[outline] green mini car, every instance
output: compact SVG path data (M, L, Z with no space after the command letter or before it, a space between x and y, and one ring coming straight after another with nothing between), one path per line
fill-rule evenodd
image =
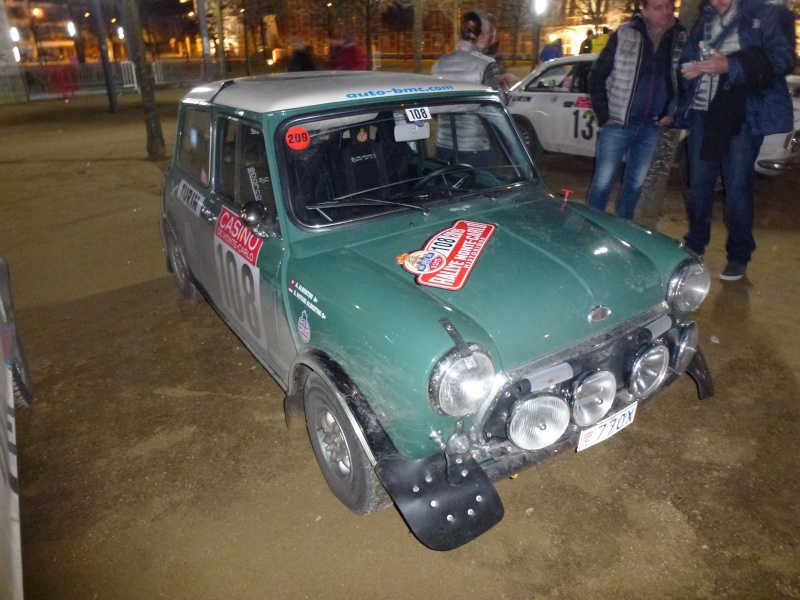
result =
M367 514L394 503L419 541L436 550L453 549L475 538L502 520L503 505L492 482L568 449L585 450L632 423L638 407L686 372L694 379L701 399L713 394L713 382L697 343L697 325L687 317L707 296L710 278L702 262L672 239L549 193L497 93L480 85L398 73L316 72L264 76L211 83L192 89L181 102L175 154L165 180L161 226L168 264L184 297L201 293L285 391L284 409L288 424L304 416L315 457L331 490L352 512Z

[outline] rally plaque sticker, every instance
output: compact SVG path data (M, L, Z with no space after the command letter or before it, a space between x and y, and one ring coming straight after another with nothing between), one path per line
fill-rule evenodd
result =
M417 275L416 282L421 285L456 291L462 289L470 273L495 230L495 226L483 223L459 220L452 227L438 233L429 240L423 249L398 256L397 261L408 271Z
M215 257L220 286L222 293L222 308L246 330L262 347L266 348L266 338L263 324L260 297L260 272L257 266L257 260L264 240L254 235L252 231L243 225L239 217L234 212L223 206L217 221L215 232Z

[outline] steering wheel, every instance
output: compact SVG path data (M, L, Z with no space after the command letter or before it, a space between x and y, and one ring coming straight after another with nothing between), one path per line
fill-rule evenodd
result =
M473 168L472 166L466 163L456 163L447 165L435 170L416 181L412 187L413 190L418 190L425 186L429 182L437 177L442 176L445 185L449 185L447 181L444 177L445 174L455 171L469 170L471 172Z

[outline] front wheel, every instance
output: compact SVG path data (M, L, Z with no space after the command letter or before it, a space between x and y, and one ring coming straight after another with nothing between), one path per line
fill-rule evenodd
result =
M182 296L190 300L194 300L197 296L197 290L194 284L189 270L183 257L181 250L176 241L170 232L166 237L166 241L169 265L170 269L174 276L178 288Z
M312 446L321 470L328 485L336 497L354 513L362 515L370 514L390 504L388 496L361 446L345 413L334 395L322 379L316 374L310 374L305 386L304 403L307 428Z
M514 121L517 127L521 137L534 161L539 161L543 153L543 148L538 138L538 136L532 124L526 119L521 117L515 116Z

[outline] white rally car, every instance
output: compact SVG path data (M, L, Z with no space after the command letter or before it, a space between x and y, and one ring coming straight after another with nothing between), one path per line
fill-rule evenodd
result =
M547 61L511 88L509 96L509 110L532 156L537 160L544 151L587 156L594 156L599 125L593 112L588 90L588 75L598 55L586 54ZM766 136L754 168L759 174L774 176L794 168L800 168L800 76L788 76L787 81L793 96L794 116L794 131Z

